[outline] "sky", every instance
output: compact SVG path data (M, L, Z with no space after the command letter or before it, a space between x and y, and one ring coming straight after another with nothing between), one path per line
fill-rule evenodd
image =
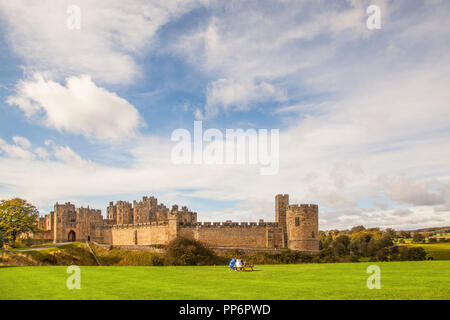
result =
M199 221L257 221L261 218L274 222L274 198L276 194L289 194L291 203L314 203L319 205L319 228L323 230L356 226L407 229L450 225L450 23L450 2L443 0L336 0L223 1L209 0L108 1L70 0L12 1L0 0L0 199L22 197L37 206L41 214L49 213L56 201L102 209L104 216L109 201L141 199L152 194L169 207L175 203L197 212ZM174 164L170 155L177 142L171 141L172 132L180 128L193 132L195 120L201 121L204 129L279 130L279 171L272 175L261 175L258 164ZM380 7L381 29L369 29L366 23L370 4ZM80 9L80 28L68 28L74 12L68 9L72 4Z

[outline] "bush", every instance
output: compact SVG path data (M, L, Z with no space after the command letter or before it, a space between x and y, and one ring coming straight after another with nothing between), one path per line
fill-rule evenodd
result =
M166 248L166 255L165 259L167 265L174 265L178 266L189 265L207 265L220 264L219 259L214 253L213 251L206 247L201 243L197 241L190 239L179 237L169 243Z
M408 250L409 261L415 261L426 260L426 251L421 247L413 247Z
M416 243L420 243L424 241L425 239L424 235L423 235L419 233L415 233L413 236L413 242Z
M153 266L163 266L164 264L164 258L161 256L156 254L152 254L150 258L150 265Z
M390 251L388 248L382 248L377 252L376 257L378 261L389 261L389 257Z
M19 248L23 247L23 243L21 239L16 239L12 246L14 248Z
M25 242L25 246L27 247L31 247L33 244L33 239L29 238L26 238L24 242Z

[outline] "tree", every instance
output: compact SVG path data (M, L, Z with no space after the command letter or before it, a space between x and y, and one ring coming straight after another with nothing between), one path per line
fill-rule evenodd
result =
M349 252L348 247L350 243L350 238L346 235L340 235L333 241L331 245L334 251L335 255L340 256L344 256L348 254Z
M324 232L319 232L319 245L321 250L329 247L333 240L332 236L329 232L328 234Z
M366 230L364 226L360 225L361 226L356 226L352 228L351 228L350 232L352 233L356 233L361 232Z
M368 242L367 247L367 255L373 257L375 256L378 250L378 245L377 240L374 239L376 238L373 238Z
M405 238L407 239L411 238L411 236L410 232L404 231L400 231L399 233L399 237L401 238Z
M0 203L0 232L6 237L10 237L13 243L20 234L30 232L34 232L38 230L38 225L37 221L38 215L38 211L35 206L20 198L15 198L10 200L2 200Z
M390 250L387 248L382 248L378 250L376 254L376 257L378 261L389 261L389 256Z
M413 242L418 243L422 242L425 238L422 234L418 233L415 233L413 236Z
M393 245L392 239L391 236L392 235L386 234L378 241L378 247L381 248L389 247Z
M421 247L413 247L408 249L408 260L413 261L427 260L426 259L426 251Z
M395 240L396 236L396 232L395 230L391 228L387 228L385 232L385 236L391 239L391 241Z
M361 253L361 238L356 238L350 242L349 249L353 255L360 255Z

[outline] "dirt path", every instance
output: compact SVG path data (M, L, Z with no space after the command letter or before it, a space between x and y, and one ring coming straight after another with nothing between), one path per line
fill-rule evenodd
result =
M40 247L36 247L27 249L15 250L6 250L4 251L11 252L24 252L40 250L54 247L58 247L72 243L73 242L62 242L64 243L60 243L44 246Z

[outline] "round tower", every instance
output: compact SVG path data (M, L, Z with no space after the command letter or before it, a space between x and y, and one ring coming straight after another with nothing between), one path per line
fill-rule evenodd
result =
M312 252L319 252L319 240L318 235L319 231L318 226L318 206L313 204L302 204L300 205L289 205L286 212L287 235L288 241L288 249L294 250Z

